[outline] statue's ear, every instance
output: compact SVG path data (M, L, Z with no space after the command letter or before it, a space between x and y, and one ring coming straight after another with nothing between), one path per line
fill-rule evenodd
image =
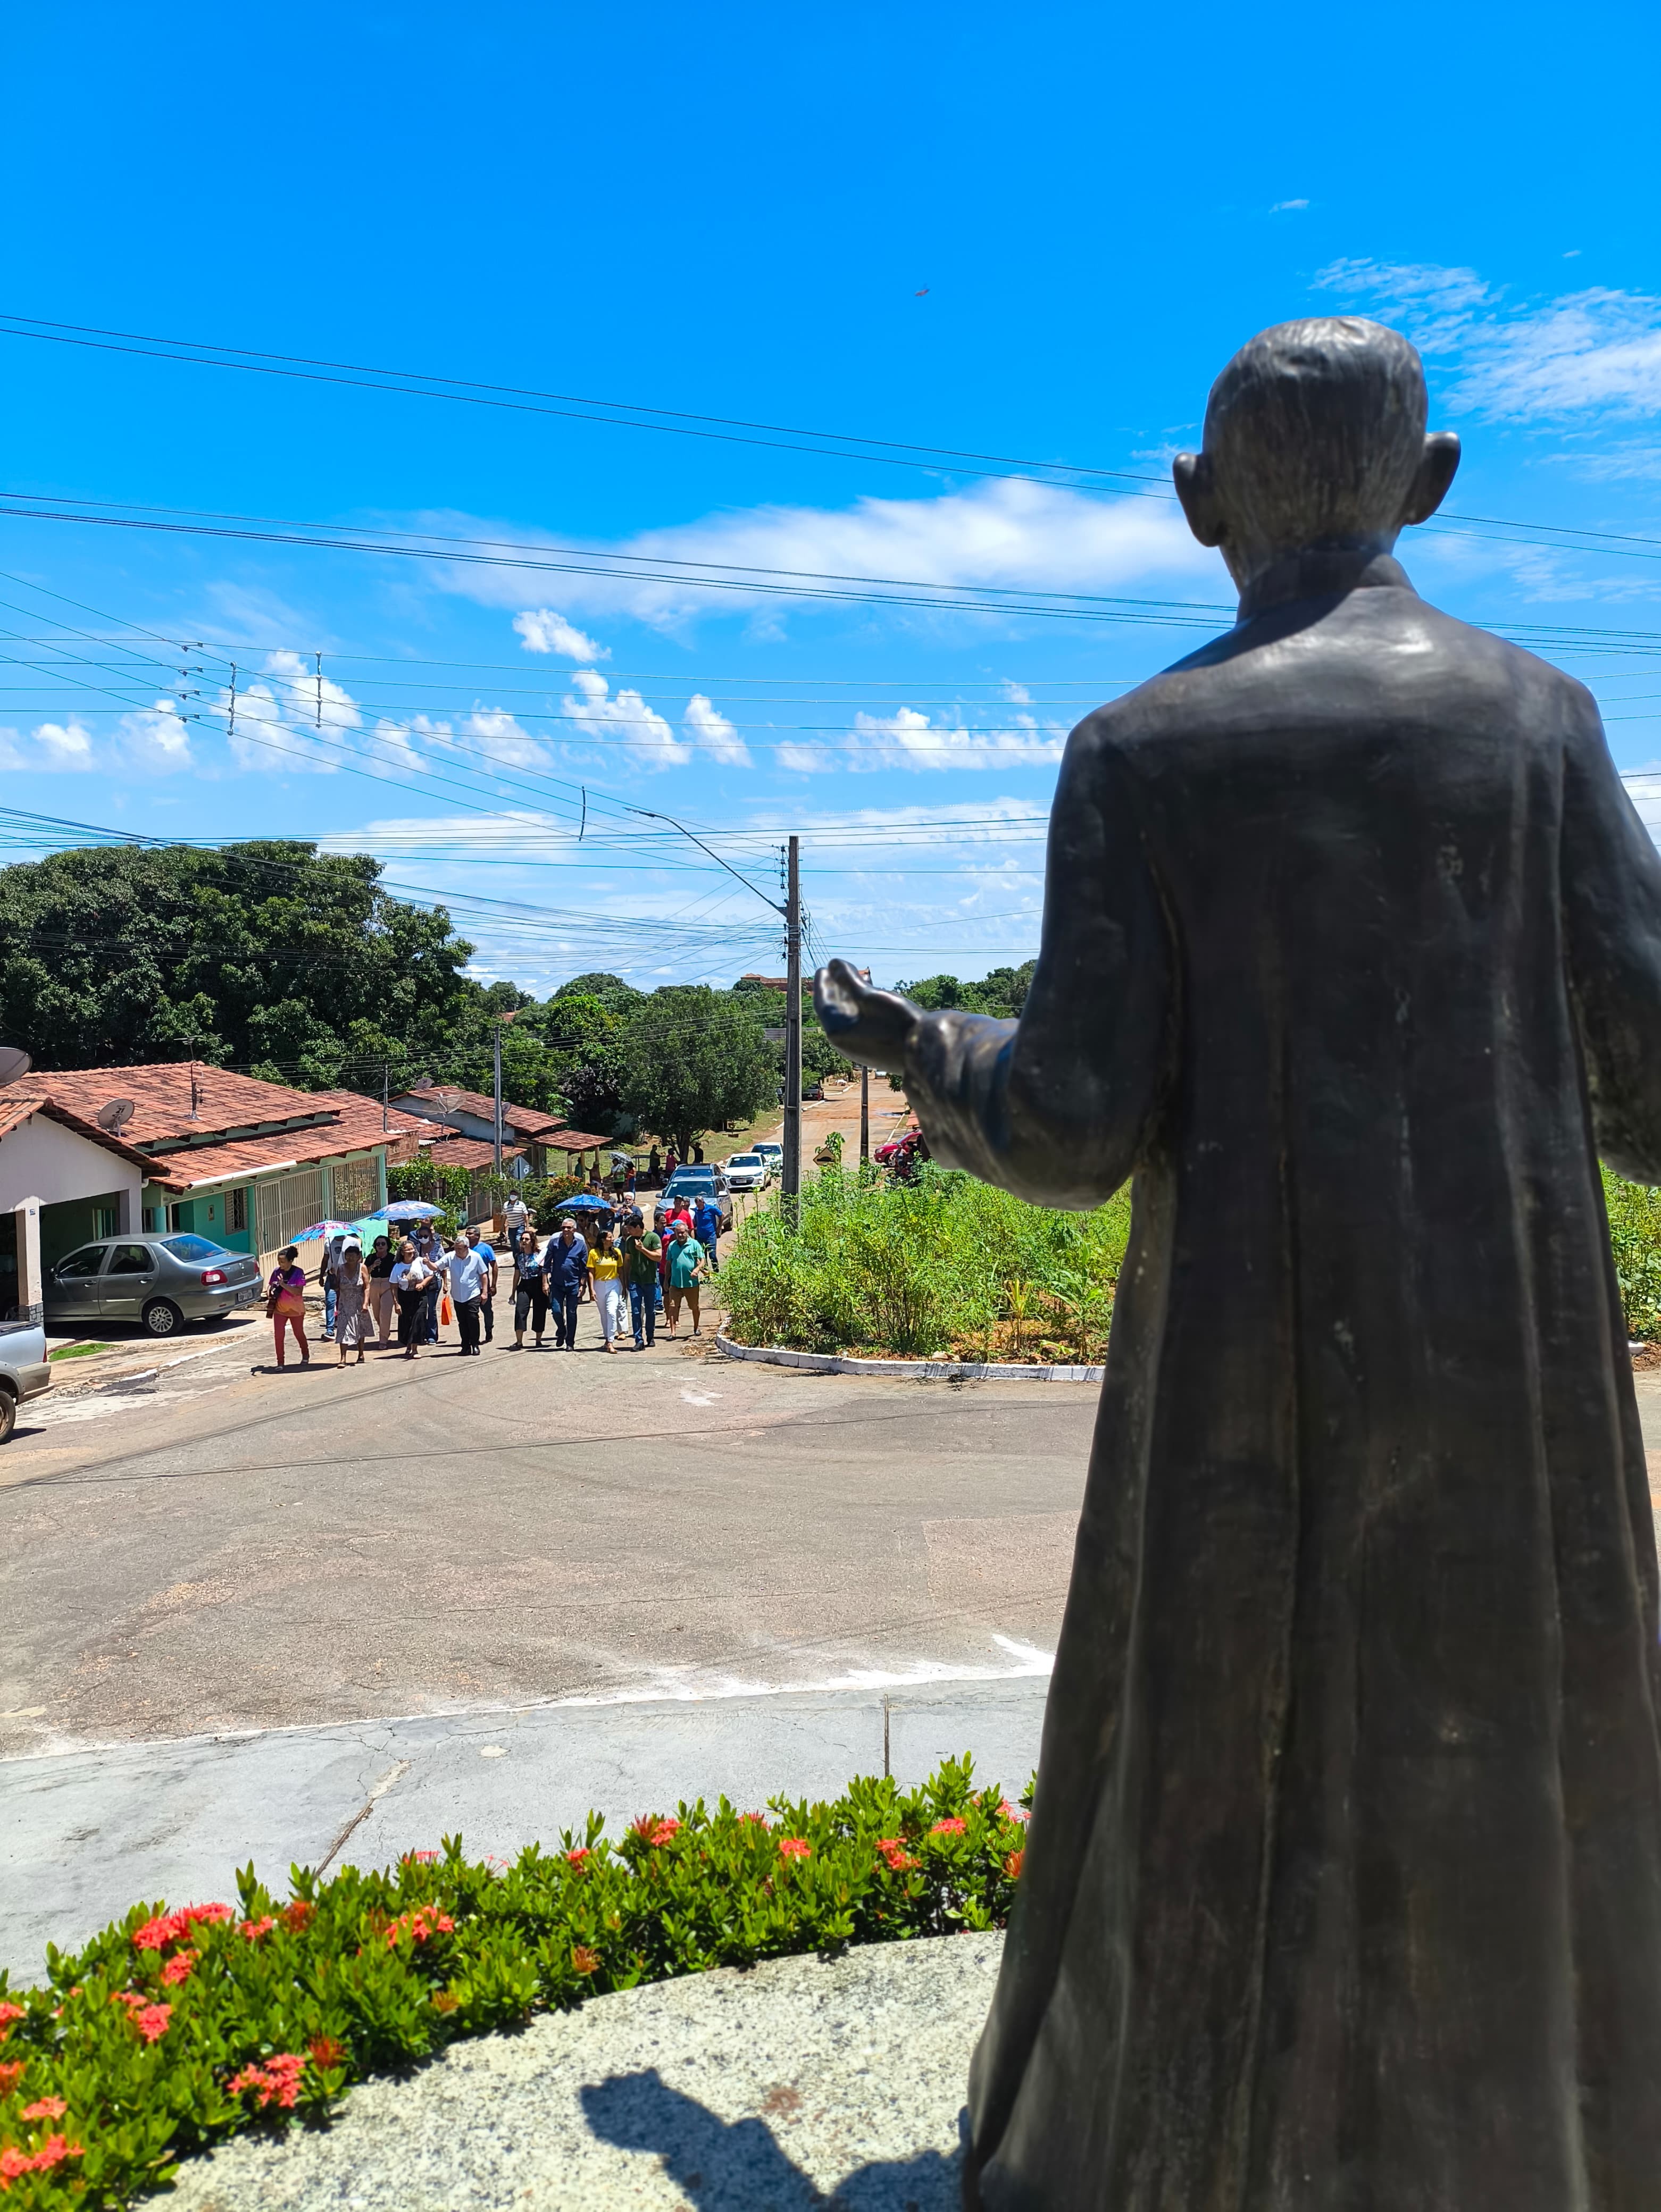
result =
M1174 486L1193 535L1203 546L1216 547L1223 538L1223 520L1217 494L1211 456L1202 452L1177 453L1172 463Z
M1462 453L1458 436L1448 431L1427 435L1423 453L1401 516L1402 526L1421 523L1436 511L1453 481Z

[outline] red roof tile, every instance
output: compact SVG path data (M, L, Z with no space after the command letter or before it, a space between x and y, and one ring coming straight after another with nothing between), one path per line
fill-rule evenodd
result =
M329 1111L330 1096L302 1091L200 1063L195 1063L196 1115L192 1119L192 1066L186 1061L122 1067L34 1072L31 1085L94 1123L99 1109L113 1098L131 1099L137 1110L122 1132L126 1141L137 1146L271 1123L302 1121Z
M495 1157L493 1142L454 1133L422 1145L421 1157L438 1165L463 1167L470 1170L493 1166ZM523 1147L503 1147L503 1161L523 1157Z
M439 1103L441 1091L455 1101L455 1109L490 1121L494 1119L495 1107L492 1097L443 1085L429 1085L417 1086L399 1095L407 1097L421 1097ZM517 1135L545 1142L547 1133L561 1129L560 1118L535 1109L521 1107L504 1099L502 1111L504 1125L513 1129Z

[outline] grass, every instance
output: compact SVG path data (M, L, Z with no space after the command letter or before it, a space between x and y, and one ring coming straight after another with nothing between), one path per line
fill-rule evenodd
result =
M644 1815L613 1842L596 1814L551 1851L532 1845L513 1863L468 1861L458 1837L377 1873L346 1867L325 1881L295 1867L284 1899L259 1882L251 1865L235 1878L239 1905L137 1905L76 1954L49 1950L47 1984L12 1994L0 1972L0 2194L8 2212L99 2212L167 2185L180 2159L249 2128L322 2119L355 2080L406 2069L459 2039L519 2025L539 2010L575 2007L588 1996L721 1966L1004 1924L1022 1869L1025 1830L998 1789L976 1790L968 1759L946 1762L920 1790L903 1794L890 1779L859 1779L833 1802L772 1801L770 1815L682 1804L675 1816Z
M1103 1357L1130 1221L1128 1188L1090 1214L1068 1213L1027 1204L962 1174L926 1166L916 1184L891 1184L877 1171L828 1168L804 1185L797 1224L788 1222L775 1194L750 1212L719 1279L732 1335L745 1344L881 1355L1043 1362L1098 1361ZM1604 1170L1603 1183L1615 1265L1629 1337L1647 1342L1661 1338L1661 1191L1627 1182Z
M49 1362L76 1358L95 1355L112 1347L101 1343L87 1342L64 1346L51 1351L47 1355Z
M1116 1279L1129 1236L1129 1190L1090 1213L1071 1213L1030 1205L964 1175L927 1165L914 1183L892 1184L876 1170L828 1168L804 1185L797 1223L788 1222L776 1198L750 1214L720 1277L733 1335L745 1343L904 1356L1071 1363L1099 1359L1105 1347Z

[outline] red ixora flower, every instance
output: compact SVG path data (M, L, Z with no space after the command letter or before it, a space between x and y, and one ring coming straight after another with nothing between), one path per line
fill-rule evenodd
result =
M279 1917L285 1927L293 1933L303 1931L315 1916L316 1908L309 1900L295 1899L284 1908Z
M667 1844L678 1832L681 1823L673 1816L660 1817L648 1814L641 1816L632 1825L632 1832L654 1847Z
M338 2039L325 2034L319 2034L312 2038L307 2044L307 2051L314 2063L320 2069L330 2069L338 2066L346 2056L346 2047Z
M778 1847L781 1856L791 1859L804 1859L812 1855L812 1846L806 1839L796 1838L780 1838Z
M965 1819L956 1817L947 1817L936 1821L928 1831L929 1834L946 1835L959 1835L965 1832L967 1825Z
M600 1963L599 1954L588 1946L579 1944L573 1947L572 1963L574 1970L581 1974L591 1974L597 1971Z
M61 2118L68 2109L66 2102L62 2097L49 2096L40 2099L23 2109L21 2116L25 2121Z
M166 2033L170 2021L172 2005L163 2002L157 2002L133 2011L131 2016L135 2029L147 2043L155 2043Z
M451 1916L427 1908L416 1908L400 1916L387 1925L386 1931L386 1948L395 1948L401 1936L407 1934L414 1944L425 1943L434 1934L447 1934L453 1931L454 1923Z
M10 2000L0 2000L0 2034L3 2034L9 2028L10 2022L25 2016L26 2008Z
M52 2135L33 2154L14 2148L0 2151L0 2191L9 2190L10 2181L31 2172L48 2172L65 2160L84 2156L84 2147L70 2144L63 2135Z
M574 1867L579 1867L591 1856L590 1846L579 1845L575 1847L566 1854L568 1863Z
M1004 1870L1009 1879L1015 1881L1020 1878L1024 1863L1024 1848L1013 1850L1007 1857L1004 1863Z
M235 1917L229 1905L214 1903L188 1905L167 1914L153 1917L134 1932L131 1940L135 1948L160 1951L188 1933L196 1923L228 1922Z
M258 1941L262 1939L276 1927L277 1922L273 1916L266 1915L257 1920L246 1920L240 1923L240 1932L243 1937L250 1941Z
M25 2061L0 2063L0 2096L8 2095L15 2087L25 2069Z
M186 1949L178 1953L165 1964L161 1969L161 1978L165 1985L176 1986L189 1978L198 1955L194 1950Z
M878 1839L875 1848L885 1858L891 1871L902 1872L916 1868L920 1862L907 1851L904 1837Z
M262 2064L249 2064L240 2070L227 2085L233 2094L254 2089L262 2111L274 2103L283 2109L293 2108L297 2100L300 2081L307 2063L304 2054L277 2054Z
M404 1855L401 1863L432 1863L436 1862L439 1856L438 1851L431 1848L410 1851Z
M739 1817L742 1822L756 1825L765 1830L770 1826L764 1814L752 1811L741 1814Z

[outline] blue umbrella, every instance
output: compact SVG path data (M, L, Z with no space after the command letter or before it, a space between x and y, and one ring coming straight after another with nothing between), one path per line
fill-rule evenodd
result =
M585 1194L576 1196L561 1202L558 1210L563 1213L574 1213L584 1211L599 1211L612 1212L614 1209L611 1202L602 1198Z
M399 1200L362 1218L366 1221L383 1219L389 1221L431 1218L441 1215L444 1209L435 1205L419 1200Z

